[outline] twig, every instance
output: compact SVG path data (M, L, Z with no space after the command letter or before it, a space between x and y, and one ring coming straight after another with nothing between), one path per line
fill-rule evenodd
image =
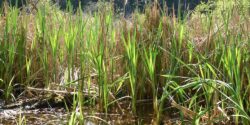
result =
M171 100L171 105L176 108L180 110L184 115L184 116L188 118L193 119L197 116L199 115L195 112L193 111L192 111L189 109L178 104L172 99ZM205 116L200 117L204 120L208 120L208 118L209 117Z
M118 101L115 101L115 102L117 105L122 114L124 114L124 113L121 106L120 105ZM110 95L112 99L116 100L115 96L109 91L109 95Z

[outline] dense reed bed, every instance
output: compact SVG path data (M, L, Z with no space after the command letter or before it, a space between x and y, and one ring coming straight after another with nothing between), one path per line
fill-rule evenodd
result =
M88 14L78 11L74 14L67 12L63 12L46 2L40 2L37 6L37 10L28 15L24 10L13 8L8 8L1 12L0 21L0 83L1 97L7 101L12 101L22 96L31 96L24 90L28 87L44 88L55 90L69 90L65 87L72 88L80 94L75 95L73 107L80 107L80 113L84 112L83 107L86 101L82 93L86 90L98 92L98 98L91 105L98 105L100 110L108 114L113 106L124 101L131 104L129 109L120 107L121 111L130 110L136 117L138 100L151 100L154 116L152 124L161 124L167 111L173 111L179 114L178 121L185 123L200 124L204 123L211 124L215 123L222 124L250 124L250 118L250 89L250 19L249 4L248 0L232 1L216 1L217 6L212 12L202 13L199 9L206 9L208 5L201 5L189 16L182 18L171 16L164 16L156 6L148 8L144 14L135 13L130 20L118 18L113 14L112 7L106 6L100 7L98 11L92 14ZM83 123L84 115L77 116L74 109L69 120L69 124Z

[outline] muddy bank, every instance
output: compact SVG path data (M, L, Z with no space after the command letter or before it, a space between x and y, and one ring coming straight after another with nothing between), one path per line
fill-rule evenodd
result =
M64 108L60 107L43 108L31 109L25 109L21 107L15 107L17 108L9 109L0 109L0 123L7 125L24 123L29 124L37 125L52 124L66 125L70 122L70 118L74 115L76 116L76 119L80 117L80 113L79 108L75 110L70 109L70 111ZM148 125L152 124L153 119L153 115L152 104L150 103L141 103L138 107L138 114L133 116L132 112L126 112L122 114L122 113L117 112L117 107L112 108L111 112L107 114L99 111L97 107L93 106L88 107L84 107L83 112L84 110L84 124L93 125L107 125L105 124L112 125L123 125L140 124L144 124ZM164 119L162 123L171 123L171 119L167 118L169 117L164 117ZM125 107L129 108L129 105L126 104ZM78 123L77 119L76 122Z

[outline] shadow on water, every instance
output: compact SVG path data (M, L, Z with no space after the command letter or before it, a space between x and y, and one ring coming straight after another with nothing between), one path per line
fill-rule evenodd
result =
M68 122L70 118L70 113L65 110L67 109L61 108L45 108L29 110L19 109L21 108L18 108L14 109L5 109L7 110L0 109L0 123L6 125L21 123L22 121L27 124L39 125L50 124L56 124L61 125L68 124ZM116 125L121 125L142 124L151 124L153 116L153 113L152 104L148 103L140 103L142 104L138 104L137 108L138 112L137 116L133 116L131 112L126 112L123 114L115 113L116 112L117 108L113 108L114 112L114 113L110 113L106 114L105 113L101 113L94 108L89 108L85 107L84 111L85 123L87 125L103 125L107 124ZM76 112L77 117L78 116L80 112Z

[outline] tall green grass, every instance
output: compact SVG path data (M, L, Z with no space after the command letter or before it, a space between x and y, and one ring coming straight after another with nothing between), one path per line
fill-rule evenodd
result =
M129 81L131 91L132 101L132 109L135 114L136 110L136 105L137 95L136 97L137 91L137 73L138 57L138 53L136 41L136 32L135 32L132 34L128 33L127 38L127 42L123 36L123 38L124 46L126 50L126 56L128 65ZM133 28L132 30L134 30Z
M141 110L137 109L138 100L151 99L152 107L154 111L154 124L160 124L168 111L179 111L178 120L184 123L187 121L192 124L213 123L222 123L249 124L249 86L250 81L249 30L249 6L249 2L242 0L242 3L231 1L227 3L221 1L215 2L219 5L223 2L223 6L218 6L214 11L205 14L196 10L191 17L177 18L160 14L160 10L155 5L143 14L134 14L132 20L126 20L115 18L114 14L110 8L103 6L91 16L78 10L74 14L69 3L68 8L69 12L63 12L45 2L39 2L38 11L29 15L14 7L9 8L6 14L1 13L0 26L4 28L0 32L0 89L4 91L3 99L12 100L19 96L15 91L15 86L20 84L25 86L44 87L51 89L59 89L58 85L72 88L79 93L74 98L73 110L80 107L80 119L78 119L75 110L72 114L68 124L75 124L77 120L83 123L85 103L91 100L85 99L83 92L95 90L98 94L98 99L93 101L93 105L98 105L101 112L110 113L114 103L123 110L131 104L131 110L135 116ZM121 101L128 101L129 105L121 106Z

